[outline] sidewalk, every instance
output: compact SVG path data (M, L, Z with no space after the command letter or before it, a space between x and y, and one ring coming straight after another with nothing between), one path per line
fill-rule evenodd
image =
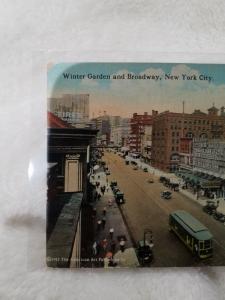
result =
M139 168L147 168L149 173L159 177L161 176L165 176L165 177L173 179L177 179L177 176L175 174L171 173L167 173L158 169L155 168L144 162L141 162L140 159L135 159L131 157L128 157L127 160L136 162Z
M140 159L134 159L130 157L129 156L129 161L135 161L137 164L139 168L147 168L149 173L160 177L160 176L164 176L168 178L173 179L181 183L182 182L181 178L177 177L175 174L171 173L167 173L163 171L156 169L153 167L145 163L140 161ZM206 201L211 199L209 199L205 197L199 197L197 201L197 199L196 195L191 192L187 190L184 190L180 188L180 193L184 194L186 196L190 199L198 203L203 206L206 205ZM219 205L217 209L218 212L225 214L225 200L222 198L216 198L215 200L211 200L216 202L219 201Z
M205 206L207 202L207 200L214 201L216 205L218 200L219 201L219 205L217 209L218 212L225 214L225 200L223 198L209 199L205 197L199 197L198 200L196 194L191 193L190 191L186 190L180 188L180 193L181 193L186 196L190 199L198 203L203 206Z
M107 269L109 260L106 258L106 254L112 251L111 247L112 241L115 241L114 260L116 267L135 267L139 266L138 259L126 226L124 222L120 211L117 204L114 199L114 196L110 187L110 181L107 185L107 178L104 172L100 169L91 180L92 183L99 182L100 186L96 190L101 196L100 200L96 200L95 206L96 210L96 215L93 219L95 230L95 241L99 244L105 244L106 246L104 251L103 247L96 256L92 256L96 258L94 265L98 267L101 266ZM106 208L106 212L105 217L106 220L104 228L102 224L100 229L97 228L97 221L104 219L103 209ZM125 243L125 250L123 253L120 249L119 240L120 242L120 237L124 237ZM111 238L109 232L110 228L114 228L113 238ZM105 185L106 189L103 196L100 187ZM112 205L109 205L109 201L111 201Z

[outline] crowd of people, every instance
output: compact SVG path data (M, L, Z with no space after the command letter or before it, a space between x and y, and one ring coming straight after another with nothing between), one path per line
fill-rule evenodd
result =
M104 261L104 267L115 267L117 264L114 259L114 255L117 249L124 253L125 247L126 242L124 238L115 238L115 231L113 227L109 226L108 221L109 223L109 213L113 206L114 199L105 194L105 192L109 192L110 186L108 182L108 178L106 178L106 182L101 182L105 180L101 180L100 175L98 173L92 176L92 180L98 179L95 182L96 189L95 192L95 205L93 206L92 213L93 223L95 231L95 236L96 238L92 246L92 253L95 258L102 258Z

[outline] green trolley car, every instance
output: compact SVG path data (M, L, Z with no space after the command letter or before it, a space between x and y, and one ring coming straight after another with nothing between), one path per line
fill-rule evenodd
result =
M170 214L169 218L169 222L170 230L174 232L182 241L194 255L196 255L201 258L206 258L211 257L213 253L212 240L213 236L205 226L192 216L192 215L185 211L180 210L174 212Z

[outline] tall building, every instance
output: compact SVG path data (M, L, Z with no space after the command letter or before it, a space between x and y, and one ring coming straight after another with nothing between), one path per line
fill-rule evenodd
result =
M120 122L117 123L113 125L111 125L110 140L111 143L116 146L126 146L127 144L127 139L130 133L130 119L128 118L121 118L120 116Z
M196 171L212 175L219 178L225 179L225 139L221 140L213 139L194 139L193 142L193 171Z
M48 110L63 120L73 125L82 124L87 123L89 120L89 94L63 94L61 98L49 98L48 101Z
M207 191L214 191L218 197L225 197L225 139L221 140L215 139L193 139L193 171L201 175L201 177L205 179L201 184L201 188Z
M151 156L152 138L152 125L145 125L144 124L143 129L141 136L141 155L147 163L151 161Z
M144 126L151 125L152 125L152 116L146 112L142 115L140 115L136 113L133 114L133 116L130 121L130 128L131 128L130 133L129 140L130 138L129 144L130 150L133 152L141 153L141 135L144 131Z
M204 113L199 110L195 110L192 114L182 113L175 113L167 111L159 114L154 115L153 120L152 145L152 162L153 166L166 171L174 171L178 169L180 161L181 143L181 138L200 138L220 139L225 138L225 119L222 108L219 116L218 111L219 111L214 105L208 110L208 114Z
M94 128L95 128L98 130L97 139L97 144L100 145L108 145L110 141L110 119L108 115L102 115L104 116L100 116L91 120L92 123Z

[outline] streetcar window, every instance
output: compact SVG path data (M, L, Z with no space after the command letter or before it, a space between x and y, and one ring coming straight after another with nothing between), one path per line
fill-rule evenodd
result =
M204 241L199 241L199 246L200 250L203 250L204 248Z
M205 249L210 248L211 248L211 240L207 240L205 241L204 242L204 247Z

